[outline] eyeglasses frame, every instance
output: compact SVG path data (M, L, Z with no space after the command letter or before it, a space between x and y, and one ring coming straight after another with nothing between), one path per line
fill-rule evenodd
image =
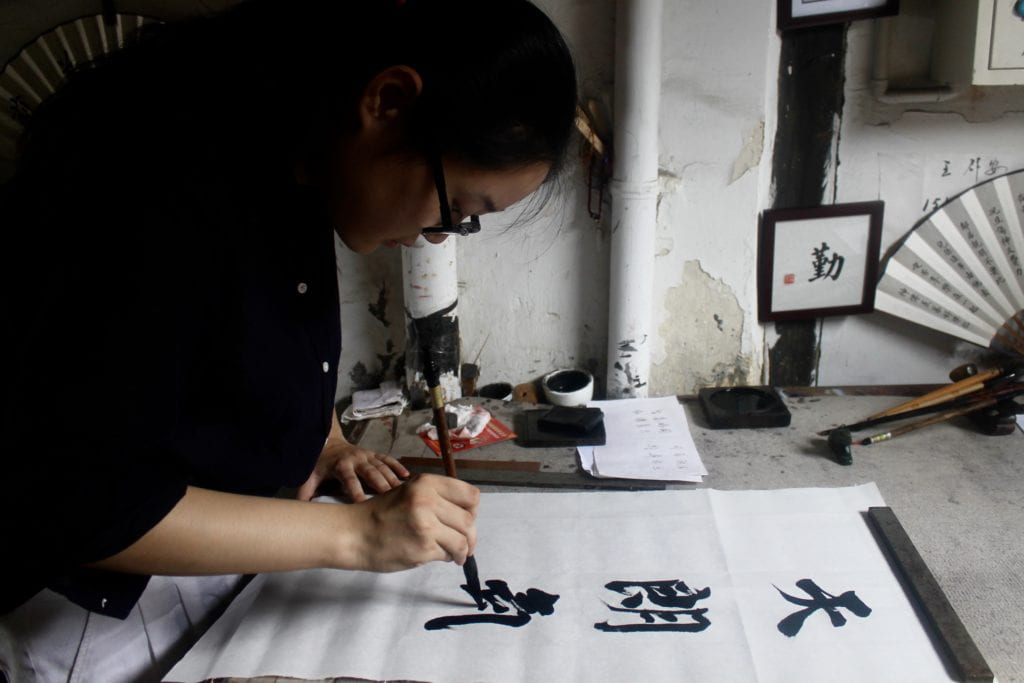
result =
M479 215L470 215L468 220L456 225L452 221L452 215L447 193L446 184L441 156L436 150L431 150L427 156L435 184L439 201L441 217L441 225L422 229L421 234L457 234L461 236L465 236L479 232L481 228Z

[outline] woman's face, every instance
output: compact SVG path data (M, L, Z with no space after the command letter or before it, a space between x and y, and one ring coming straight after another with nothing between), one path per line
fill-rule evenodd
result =
M354 165L350 156L345 168L337 170L328 194L332 219L337 233L347 247L356 253L369 253L381 246L412 245L423 229L441 224L440 204L433 175L427 161L408 154L369 155ZM548 174L549 164L539 163L507 170L480 170L454 160L444 160L443 167L453 224L460 223L473 214L480 215L504 210L535 191ZM429 234L424 237L434 243L445 240L446 234Z
M410 144L408 119L423 86L419 73L407 66L397 65L385 69L370 79L356 105L355 113L358 124L353 132L340 134L327 147L318 149L319 162L297 170L300 181L318 184L324 191L335 230L346 246L356 253L369 253L381 246L412 245L423 229L441 225L441 210L434 177L426 155ZM503 211L536 190L548 174L550 164L536 163L505 170L484 170L447 158L442 158L443 170L453 225L471 216ZM433 242L444 241L446 234L427 234L426 238Z

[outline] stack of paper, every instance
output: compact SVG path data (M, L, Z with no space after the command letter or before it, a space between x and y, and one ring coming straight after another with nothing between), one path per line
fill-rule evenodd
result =
M603 446L578 447L582 469L597 477L607 477L699 482L707 473L694 443L683 407L674 396L658 398L593 401L588 404L603 410L606 442Z

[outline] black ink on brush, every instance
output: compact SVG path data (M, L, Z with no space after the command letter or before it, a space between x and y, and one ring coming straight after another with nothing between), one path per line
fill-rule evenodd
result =
M506 582L499 580L486 580L487 588L482 590L478 585L476 591L466 584L460 587L472 596L477 604L479 610L484 610L489 603L494 613L478 613L435 618L427 622L424 626L426 630L435 630L448 629L454 626L487 623L516 627L521 627L528 623L534 614L547 615L553 614L555 602L559 599L560 595L550 594L535 588L528 588L526 592L518 592L513 595ZM509 613L513 608L516 613Z
M463 567L464 573L467 583L463 588L474 598L478 609L483 610L486 605L483 598L482 593L475 556L471 555L467 557Z

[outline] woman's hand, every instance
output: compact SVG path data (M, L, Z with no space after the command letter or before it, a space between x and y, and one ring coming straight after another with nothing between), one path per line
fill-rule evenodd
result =
M409 476L410 472L393 457L361 448L348 442L338 435L332 433L320 455L312 473L298 491L297 498L306 501L311 500L322 483L329 479L338 479L341 483L345 494L356 502L366 501L368 497L361 482L364 482L376 492L383 493L401 485L401 479Z
M383 572L397 571L414 567L433 561L453 561L461 566L474 551L476 540L475 520L479 501L479 490L470 484L448 477L426 474L415 476L403 485L359 505L343 506L345 512L351 514L357 540L354 546L341 550L348 557L340 564L353 568Z

